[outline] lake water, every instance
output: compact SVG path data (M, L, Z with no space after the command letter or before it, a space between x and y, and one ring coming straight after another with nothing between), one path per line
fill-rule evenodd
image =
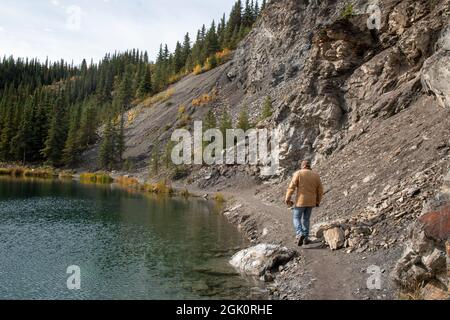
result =
M231 255L247 245L237 230L218 214L214 204L195 199L156 198L141 194L128 192L113 186L84 185L71 181L20 180L0 177L0 299L235 299L248 298L255 290L256 283L240 277L227 263ZM69 290L66 283L71 274L66 274L68 266L79 266L81 274L81 290Z

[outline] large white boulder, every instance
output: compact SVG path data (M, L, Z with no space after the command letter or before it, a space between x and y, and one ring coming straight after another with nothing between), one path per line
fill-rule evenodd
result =
M294 251L280 245L266 244L261 244L241 251L234 255L230 261L230 264L242 274L253 276L261 276L265 274L265 272L273 269L290 261L295 254Z
M324 238L326 242L332 250L337 250L343 247L343 246L345 242L345 237L344 233L340 227L334 227L336 228L329 229L324 232Z

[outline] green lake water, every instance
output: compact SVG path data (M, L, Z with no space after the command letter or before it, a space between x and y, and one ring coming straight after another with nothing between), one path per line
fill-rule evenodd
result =
M257 284L236 274L228 262L232 254L247 245L238 231L219 214L214 204L197 199L156 198L141 194L128 192L113 186L84 185L73 181L20 180L0 177L0 299L241 299L250 297ZM81 289L69 290L67 286L67 267L77 265L81 273Z

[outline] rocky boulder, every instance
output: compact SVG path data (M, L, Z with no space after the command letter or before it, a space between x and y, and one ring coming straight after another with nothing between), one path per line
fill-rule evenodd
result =
M398 261L392 274L393 278L400 286L405 291L413 291L420 287L421 297L426 300L431 300L448 299L448 261L450 229L450 206L449 202L443 203L442 199L448 199L448 190L446 187L447 176L444 180L444 186L438 194L425 205L426 208L430 208L434 211L423 215L410 227L409 236L402 258Z
M331 229L329 229L324 232L324 238L326 242L332 250L337 250L343 247L343 246L345 242L345 238L344 233L341 228L337 227Z
M440 38L436 44L436 53L426 60L422 69L421 76L422 84L425 90L435 95L439 104L443 107L450 108L450 24L442 31Z
M274 270L290 261L295 255L294 251L282 246L270 244L261 244L241 251L234 255L230 261L230 264L241 273L246 275L259 277L264 275L267 272Z

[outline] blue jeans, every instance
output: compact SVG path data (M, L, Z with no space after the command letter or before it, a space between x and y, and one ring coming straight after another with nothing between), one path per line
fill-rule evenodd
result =
M294 208L293 215L294 213L294 225L297 236L302 236L302 235L306 238L310 237L309 236L310 228L310 221L312 213L313 208L311 207L305 207L301 208Z

